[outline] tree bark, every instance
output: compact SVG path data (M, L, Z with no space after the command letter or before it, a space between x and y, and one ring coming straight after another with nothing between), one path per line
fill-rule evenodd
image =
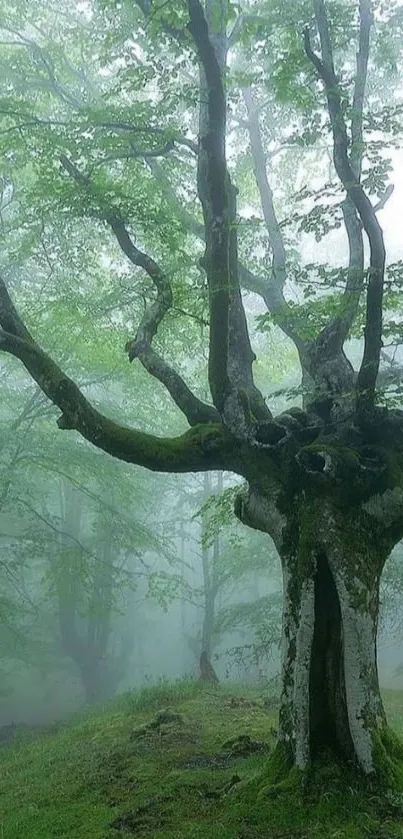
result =
M272 528L275 518L266 498L251 498L248 511L244 508L242 520L263 530L265 517L267 531L275 538L282 562L284 590L282 641L282 689L276 762L280 753L282 769L295 767L303 772L314 762L330 758L345 763L369 776L386 777L390 780L394 773L396 759L401 759L403 751L388 729L380 692L377 665L377 629L379 606L379 586L382 569L391 549L390 531L370 515L371 503L352 510L320 496L307 501L302 492L294 502L294 510L286 515L277 510L277 524Z

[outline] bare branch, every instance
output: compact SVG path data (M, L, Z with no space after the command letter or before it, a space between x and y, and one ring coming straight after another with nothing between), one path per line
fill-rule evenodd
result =
M372 416L374 406L376 381L378 373L382 340L382 308L385 259L385 250L382 231L371 203L358 180L351 166L348 155L348 137L343 113L340 86L334 69L333 56L324 0L314 0L315 14L321 43L322 59L313 52L310 41L309 30L305 29L305 48L307 55L316 69L324 84L334 140L334 160L336 171L359 215L370 244L370 265L367 296L366 323L364 334L364 350L362 362L357 379L357 410L360 422Z
M168 277L154 260L135 246L119 213L113 208L104 208L104 217L114 234L123 252L133 265L143 268L152 281L157 293L156 299L146 308L134 339L127 342L125 349L131 362L137 357L149 372L166 386L172 398L188 419L190 426L202 422L216 422L220 417L213 407L205 404L194 396L181 377L152 350L151 344L166 313L172 306L173 299L171 285ZM93 186L90 179L81 173L64 154L61 158L62 165L77 182L86 189L92 190Z
M356 74L353 98L351 125L351 137L352 141L351 145L350 160L351 166L358 181L361 179L361 172L364 147L363 138L363 115L364 101L367 79L370 44L370 34L373 21L373 16L371 6L371 0L359 0L359 7L360 21L359 42L356 63Z
M243 88L242 92L248 115L248 130L256 182L259 192L263 215L273 254L271 281L266 284L263 296L270 311L277 316L277 321L284 332L294 343L301 353L303 349L303 342L293 328L287 315L289 308L285 299L283 291L286 280L286 255L283 238L275 209L273 195L267 174L266 159L260 129L258 111L250 88Z

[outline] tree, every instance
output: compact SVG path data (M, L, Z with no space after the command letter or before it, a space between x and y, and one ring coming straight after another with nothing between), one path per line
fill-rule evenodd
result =
M158 33L158 44L150 46L148 67L138 60L138 75L122 72L116 89L133 92L163 65L162 97L143 101L136 111L115 108L115 117L102 113L99 98L87 108L89 79L81 81L82 99L74 102L67 86L61 88L52 61L40 52L44 82L57 102L50 114L42 103L37 115L14 100L7 109L5 131L24 133L31 118L37 149L41 141L60 161L60 171L45 177L55 183L53 198L107 227L134 269L142 268L154 287L155 297L146 307L136 333L125 345L130 362L137 358L149 373L165 386L191 427L178 437L163 438L129 427L103 414L41 346L19 316L3 281L0 288L0 348L19 359L60 413L58 428L75 432L114 457L160 472L231 471L245 478L247 486L237 497L234 510L241 521L272 536L282 561L284 585L282 692L277 753L285 766L305 770L324 750L351 762L367 776L387 777L391 783L403 753L388 729L378 684L376 646L380 575L390 551L403 534L403 412L376 402L382 343L382 318L386 255L378 214L391 190L374 205L369 196L384 184L384 168L373 160L363 137L378 127L381 111L376 95L373 115L365 95L374 20L384 33L384 14L398 27L402 23L396 10L368 0L342 0L328 8L324 0L298 4L241 4L219 0L189 0L185 3L138 3L143 17L122 18L117 43L129 50L133 24L138 28L141 53L148 33ZM228 50L253 49L253 38L281 54L295 47L294 64L280 59L271 68L284 87L277 93L309 98L314 118L319 110L311 105L324 93L327 112L323 127L331 131L333 164L344 196L338 206L346 234L348 266L329 273L311 266L310 275L344 286L341 294L320 298L313 323L306 308L297 312L287 299L287 271L296 272L275 209L253 92L242 78L250 145L271 259L271 270L257 273L241 261L242 225L237 222L237 195L226 152L228 96L232 94ZM201 264L207 280L209 332L208 380L213 405L192 393L184 379L152 345L174 303L171 277L181 262L194 285L198 287L192 267L195 236L206 241ZM304 404L274 417L253 378L254 361L241 287L261 295L274 321L296 345L302 372ZM164 256L155 239L167 230L157 213L144 223L143 207L154 159L166 155L181 146L197 157L197 189L204 220L188 216L189 194L185 190L177 218L189 229L188 251L173 221L166 266L135 243L134 220L147 231L150 247ZM194 56L200 69L198 138L185 134L169 121L171 86L181 68L190 75L187 104L193 100ZM106 166L102 177L90 161L98 158L93 146L82 155L85 141L65 114L70 107L83 118L92 139L105 129L101 160ZM363 320L363 357L356 372L344 352L346 341ZM337 71L336 58L349 52L358 37L357 63L352 82ZM119 157L135 162L134 197L125 196ZM173 207L171 183L152 182L161 202ZM112 19L118 13L114 3L105 4ZM303 138L303 122L300 118L295 133ZM142 170L144 193L136 192ZM369 244L368 265L363 241ZM393 107L385 112L394 119Z
M212 477L206 472L204 478L204 502L200 512L201 520L201 550L203 617L201 635L201 648L208 662L217 647L224 649L231 662L245 667L250 673L250 665L265 667L275 647L279 645L281 630L281 608L277 594L279 579L278 559L273 543L271 551L263 535L257 531L250 533L239 527L234 527L233 504L240 486L230 486L223 490L223 475L219 473L216 487L218 493L212 494ZM237 645L225 650L225 641L229 634L234 642L234 632L242 635Z
M134 623L116 629L116 615L128 618L139 581L146 586L152 572L144 556L164 562L168 552L166 540L157 538L155 517L146 509L145 498L149 493L156 500L167 485L156 487L154 475L145 472L135 475L121 463L98 456L80 444L63 446L39 390L27 398L26 388L7 389L4 382L3 389L9 400L0 410L0 430L2 445L0 454L1 482L0 528L3 553L2 570L1 663L10 672L9 680L14 688L16 703L27 687L18 683L19 671L32 679L37 669L40 673L43 693L42 705L46 714L60 702L54 687L58 675L71 683L76 669L87 703L111 696L128 667L135 644L134 634L138 631ZM23 713L34 714L33 703L28 707L22 698ZM49 695L46 703L44 683L49 681ZM133 656L133 673L138 664Z
M215 659L231 658L224 670L228 674L231 664L244 667L247 674L263 663L263 670L274 648L278 647L281 631L281 608L277 594L267 593L270 588L278 589L281 579L279 562L273 543L269 552L266 535L256 531L249 533L234 519L233 506L240 484L223 486L229 479L220 472L216 477L206 471L202 480L187 481L187 491L180 491L177 507L181 517L179 523L179 549L182 575L178 581L178 594L181 600L182 631L188 647L195 658L202 678L210 680L213 676L210 666ZM192 631L186 631L186 603L197 609L199 616L191 623ZM194 530L195 518L200 524L200 535L197 539ZM229 636L233 645L228 650ZM199 511L194 514L195 504ZM190 520L190 526L184 523Z

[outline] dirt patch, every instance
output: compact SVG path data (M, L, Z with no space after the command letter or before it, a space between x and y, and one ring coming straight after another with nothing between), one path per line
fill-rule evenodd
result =
M231 757L229 755L219 754L213 754L211 755L205 754L195 755L190 756L180 763L176 764L177 768L184 769L213 768L211 769L223 769L227 768L231 761Z
M250 709L254 708L257 709L262 710L264 706L262 702L259 702L255 700L236 696L232 696L225 700L225 706L231 708Z
M134 741L143 739L156 734L160 736L165 736L176 732L180 732L185 729L185 722L182 716L171 708L166 708L158 711L154 718L148 723L133 729L130 734L130 740Z
M177 768L186 769L208 768L217 769L224 769L228 767L231 762L240 758L246 758L254 754L267 754L270 750L269 745L263 741L253 740L248 734L242 734L224 743L221 752L214 754L203 754L190 756L178 764L176 764Z
M227 741L223 745L223 749L232 759L236 759L240 757L249 757L250 755L259 753L262 754L270 752L269 746L265 741L253 740L248 734L241 734Z
M136 835L140 833L154 833L154 831L166 825L167 817L162 805L172 800L172 796L160 796L148 800L142 805L129 812L123 814L114 820L109 826L113 830Z

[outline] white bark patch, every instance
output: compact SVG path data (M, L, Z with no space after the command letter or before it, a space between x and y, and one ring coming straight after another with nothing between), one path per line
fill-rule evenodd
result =
M291 576L284 561L282 566L283 578L283 612L281 649L282 681L281 709L282 723L280 733L282 740L288 743L295 740L294 731L293 698L294 696L294 675L295 661L290 650L296 641L297 627L293 615L292 602L289 591Z
M376 631L373 618L368 609L359 609L354 605L340 572L332 568L339 597L343 628L344 652L344 669L347 707L350 731L358 761L364 772L368 774L374 771L373 756L373 742L371 734L371 728L381 714L378 694L372 687L376 670ZM357 589L356 581L350 583Z
M390 526L393 522L402 517L403 511L403 489L396 487L393 490L389 489L383 493L372 497L362 505L365 512L366 512L378 521L380 521L386 526Z
M238 394L236 390L232 389L230 393L226 398L222 414L225 425L237 439L246 440L251 439L251 430L247 421L244 408L240 402Z
M324 466L323 471L324 473L328 473L330 474L335 473L335 469L333 465L333 462L331 457L328 452L323 451L325 452L320 452L320 453L324 459Z
M251 490L250 490L247 502L248 515L252 521L256 522L257 529L259 529L270 534L279 552L281 548L283 540L283 532L287 522L286 518L278 509L276 502L278 497L278 493L274 488L269 497L263 496Z
M309 740L310 736L309 721L309 700L311 652L314 633L315 614L314 610L315 604L315 592L314 579L306 579L301 586L300 617L296 641L296 653L294 683L294 693L293 700L294 704L295 736L295 763L298 769L305 769L309 763L310 755Z

